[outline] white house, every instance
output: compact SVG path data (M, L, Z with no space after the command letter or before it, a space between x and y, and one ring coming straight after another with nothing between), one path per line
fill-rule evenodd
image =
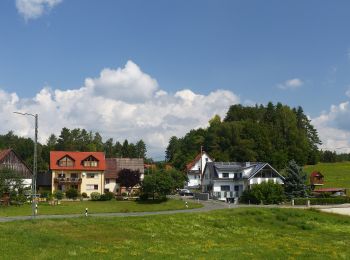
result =
M186 169L188 180L186 187L191 188L198 188L201 186L201 182L204 170L205 167L207 162L211 162L213 161L210 157L206 152L202 152L197 155L194 160L189 163L186 165Z
M239 197L242 195L243 191L255 184L259 184L263 182L272 181L279 184L283 184L285 178L279 174L272 166L267 163L263 163L259 162L255 163L249 162L244 163L234 162L208 162L204 170L204 177L202 183L202 191L210 194L215 199L227 201L237 202Z

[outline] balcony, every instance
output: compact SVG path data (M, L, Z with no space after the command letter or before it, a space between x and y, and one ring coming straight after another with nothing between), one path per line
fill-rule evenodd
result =
M80 184L82 183L82 179L80 178L54 178L54 183L63 184L67 183L72 184Z
M230 191L221 191L219 192L213 192L213 197L217 199L234 198L239 196L239 193L238 192Z

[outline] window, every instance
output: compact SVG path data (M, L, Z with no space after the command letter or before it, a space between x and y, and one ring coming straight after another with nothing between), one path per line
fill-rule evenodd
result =
M61 167L70 167L74 166L74 159L73 161L70 157L66 156L64 157L58 161L58 165Z
M98 178L98 173L87 173L87 178Z
M83 161L83 166L86 167L96 167L98 166L98 162L96 158L92 156L90 156Z
M208 162L208 158L205 158L205 161Z
M229 173L222 173L222 177L225 178L229 178Z
M239 185L235 185L234 187L234 191L237 191L235 192L239 191Z
M221 185L221 191L230 191L230 185Z
M86 186L86 190L98 190L98 185L96 184L87 184Z
M109 184L110 183L110 179L105 179L105 184Z
M59 175L58 173L58 178L65 178L65 174L64 173L60 173Z
M78 178L78 173L71 173L70 176L73 180L74 179Z

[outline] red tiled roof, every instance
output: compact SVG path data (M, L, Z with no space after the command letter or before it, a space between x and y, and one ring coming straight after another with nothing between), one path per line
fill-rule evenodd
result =
M12 149L8 149L4 150L0 150L0 161L1 161L6 157L8 153L10 153Z
M92 171L93 170L104 171L106 168L105 154L102 152L81 152L61 151L51 151L50 154L50 169L53 170L88 170ZM66 156L68 156L71 158L75 161L74 166L68 167L63 167L58 165L58 160L59 160ZM82 164L82 160L83 161L89 157L90 156L91 156L95 157L98 161L98 166L96 167L86 167Z
M194 160L187 164L186 167L187 171L188 171L195 165L198 160L200 160L201 156L203 154L207 154L208 157L212 160L206 152L202 151L204 152L202 154L201 153L200 153L196 156Z
M316 171L315 171L311 173L310 177L324 177L320 172Z

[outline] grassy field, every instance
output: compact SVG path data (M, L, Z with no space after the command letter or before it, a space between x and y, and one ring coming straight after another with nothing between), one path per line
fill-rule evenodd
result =
M58 259L62 258L109 259L234 259L301 259L305 258L320 259L347 259L350 255L350 217L335 215L308 210L294 209L240 208L216 211L208 213L163 215L142 217L116 218L88 218L49 220L21 221L0 224L0 257L8 259Z
M320 171L324 176L325 183L322 187L335 187L350 188L350 162L340 162L338 163L320 163L316 165L305 166L304 168L307 173L309 174L315 170Z
M57 214L82 214L85 212L85 208L88 208L89 213L119 212L132 212L153 211L176 210L182 209L186 209L185 202L178 200L171 200L173 199L162 202L154 202L150 201L146 202L128 201L118 201L114 200L108 201L87 201L79 202L81 201L71 202L63 202L59 205L53 206L46 203L40 203L38 207L38 211L40 215ZM32 210L30 204L27 204L20 206L0 207L0 216L20 216L31 215ZM202 204L188 203L189 208L195 208L202 207Z

